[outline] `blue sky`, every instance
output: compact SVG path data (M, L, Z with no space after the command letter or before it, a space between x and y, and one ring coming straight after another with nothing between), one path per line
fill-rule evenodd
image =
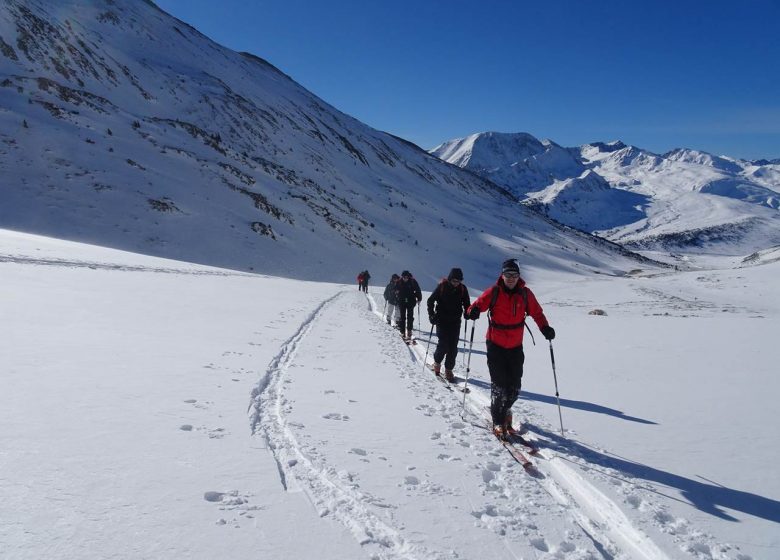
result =
M461 0L156 0L157 5L225 46L261 56L333 106L374 127L431 148L445 140L483 131L527 132L569 147L593 141L619 140L661 153L680 146L744 158L780 158L780 0L720 1L600 1Z

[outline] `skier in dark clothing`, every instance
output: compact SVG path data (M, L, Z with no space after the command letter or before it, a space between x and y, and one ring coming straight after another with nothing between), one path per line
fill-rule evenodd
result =
M399 330L406 341L411 341L414 319L414 308L422 299L422 294L418 283L412 276L410 272L406 270L402 272L400 281L397 283L396 296L400 314L397 324Z
M368 284L371 277L368 271L366 269L362 274L362 280L360 284L360 288L363 292L367 293L368 291Z
M384 291L385 306L386 312L386 321L389 326L394 318L397 322L398 304L396 289L400 278L397 274L393 274Z
M454 381L453 368L457 357L461 319L470 305L470 299L467 288L463 283L463 274L460 268L453 268L446 279L442 280L427 300L427 306L430 323L436 326L438 340L434 355L434 371L435 375L441 375L441 364L444 359L445 377L449 382Z
M518 432L513 426L511 409L519 394L523 372L524 353L522 345L526 315L531 315L545 338L549 340L555 339L555 331L549 324L534 294L520 277L518 263L513 259L503 262L501 275L495 285L485 291L467 310L467 319L477 320L481 312L488 311L489 326L486 334L487 360L491 381L491 416L496 436L503 439Z

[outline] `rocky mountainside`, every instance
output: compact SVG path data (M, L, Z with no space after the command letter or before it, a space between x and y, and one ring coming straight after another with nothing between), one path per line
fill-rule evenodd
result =
M488 132L446 142L430 152L434 155L504 186L527 204L568 225L600 235L634 250L705 252L744 255L780 244L780 166L771 161L744 161L687 149L677 149L661 155L619 142L587 144L578 148L563 148L550 141L540 141L525 133L507 134Z
M519 203L517 196L489 181L445 163L408 142L373 129L328 105L263 59L224 48L145 0L6 0L0 8L0 227L93 243L154 255L285 276L351 281L359 269L378 271L378 279L405 268L435 279L455 265L492 277L497 263L507 255L522 256L527 267L554 267L563 271L619 271L637 267L634 257L619 247L561 226Z

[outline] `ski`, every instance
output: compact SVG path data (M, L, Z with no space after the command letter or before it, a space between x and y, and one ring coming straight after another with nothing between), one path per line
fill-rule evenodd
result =
M448 381L447 381L445 377L439 373L436 373L432 364L426 364L426 366L434 375L449 391L453 391L452 384Z
M531 460L510 441L505 440L498 436L495 436L502 444L516 462L517 462L527 470L533 470L534 466Z
M453 391L452 385L443 377L439 375L436 375L436 378L444 384L445 388L451 392Z
M509 436L512 443L518 443L526 447L531 455L537 455L539 452L539 448L535 444L518 433L518 434Z
M533 473L535 469L533 462L518 448L514 444L510 439L500 436L494 432L492 422L487 422L487 428L503 446L516 462L529 472Z

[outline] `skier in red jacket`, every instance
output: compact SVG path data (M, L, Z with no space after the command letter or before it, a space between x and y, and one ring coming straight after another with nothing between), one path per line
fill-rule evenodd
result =
M513 258L502 263L502 272L495 285L485 291L465 312L468 319L476 320L482 312L488 311L489 326L486 334L487 360L491 381L491 414L496 437L503 439L518 432L513 426L511 409L520 392L523 370L524 354L522 346L526 315L531 315L545 338L549 340L555 339L555 331L549 324L534 294L520 277L518 264Z

